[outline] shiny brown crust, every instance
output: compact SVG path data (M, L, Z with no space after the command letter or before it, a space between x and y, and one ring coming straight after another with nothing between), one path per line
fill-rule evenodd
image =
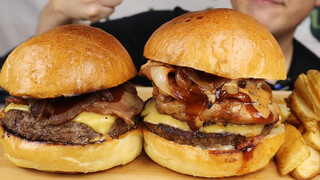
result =
M172 20L163 25L154 32L145 45L144 56L149 59L174 65L190 67L199 70L216 75L232 79L245 78L280 79L286 79L286 68L284 56L277 42L269 31L260 23L251 17L242 13L229 9L212 9L208 10L187 13Z
M253 148L250 152L248 152L237 150L210 150L192 146L182 145L173 142L156 135L145 129L143 129L144 139L144 150L152 160L163 166L175 171L193 176L208 177L223 177L244 175L258 170L268 165L270 161L282 144L284 139L284 127L282 123L276 128Z
M143 137L141 128L130 131L120 136L119 139L109 139L104 142L84 145L57 145L45 143L37 141L29 141L13 135L6 131L0 125L0 142L4 151L4 156L10 161L18 166L28 168L36 169L41 171L52 172L75 173L85 173L105 170L119 165L123 165L128 163L135 159L140 153L142 149L142 143Z
M19 45L8 57L2 68L0 76L0 86L9 92L12 96L26 96L36 98L52 98L60 96L68 96L76 94L80 94L110 88L116 86L134 77L137 73L134 65L128 53L118 40L111 35L97 28L83 25L67 25L49 31L34 37Z

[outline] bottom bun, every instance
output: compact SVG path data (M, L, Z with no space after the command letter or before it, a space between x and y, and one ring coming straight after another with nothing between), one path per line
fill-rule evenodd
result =
M279 149L284 139L284 127L282 123L278 127L271 130L270 134L263 138L264 139L249 152L244 152L237 150L208 150L186 145L178 144L172 141L169 141L145 129L143 130L144 134L144 148L146 153L152 160L161 165L172 170L185 174L203 177L223 177L244 175L258 170L268 165L270 161Z
M0 142L3 148L5 157L15 164L22 167L35 169L43 171L52 172L79 173L95 172L105 170L119 165L123 165L128 163L135 159L140 153L142 149L142 143L143 137L141 128L130 131L120 136L119 139L111 139L104 142L85 145L58 145L41 142L25 140L13 135L6 131L0 125Z

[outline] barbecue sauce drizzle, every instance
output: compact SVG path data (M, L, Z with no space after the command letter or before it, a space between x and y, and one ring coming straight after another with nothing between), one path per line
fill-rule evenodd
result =
M199 86L192 84L188 86L182 87L178 86L177 83L174 78L169 77L170 89L174 96L178 98L178 100L184 104L186 109L185 110L188 120L187 122L191 130L195 131L199 129L199 128L196 122L196 118L206 109L209 101L208 100L207 96L203 93ZM203 125L201 124L200 128Z
M205 111L207 107L211 107L213 105L209 101L207 96L202 88L193 82L190 83L182 87L178 85L177 80L182 80L177 78L184 78L183 81L187 80L191 81L185 74L182 76L180 75L177 77L177 71L181 71L178 66L176 74L172 73L168 74L169 78L170 90L175 97L185 106L185 112L188 119L188 124L191 130L195 131L202 127L203 121L201 122L201 119L198 119L202 124L197 124L196 119ZM216 89L216 94L215 92L216 100L217 101L213 103L219 103L227 99L236 99L243 102L245 106L248 111L257 121L257 123L265 123L272 122L273 116L271 112L268 117L269 118L264 118L259 111L254 108L251 98L247 94L240 92L236 94L228 94L226 90L222 90L223 85L231 79L223 78L205 73L197 71L197 73L200 73L199 77L203 80L213 84ZM241 79L238 83L238 87L245 88L246 86L246 81ZM270 88L265 88L266 91L271 91Z

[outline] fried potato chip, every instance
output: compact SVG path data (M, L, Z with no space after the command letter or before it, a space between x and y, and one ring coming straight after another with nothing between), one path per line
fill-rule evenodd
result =
M310 155L307 159L302 162L299 166L292 171L291 175L295 178L299 180L303 180L312 178L316 176L320 173L320 153L314 149L310 147L309 146Z
M285 137L284 142L277 153L276 154L277 167L281 175L285 175L290 173L292 171L300 164L306 159L308 158L310 154L309 149L299 131L293 126L289 124L285 124Z

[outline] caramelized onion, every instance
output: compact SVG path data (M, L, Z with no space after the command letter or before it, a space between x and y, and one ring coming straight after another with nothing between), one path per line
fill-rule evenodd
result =
M71 101L68 102L67 100L62 101L60 104L67 104L66 109L62 107L66 107L62 105L57 106L54 111L53 115L49 118L49 125L58 125L63 124L73 119L74 118L86 108L90 106L96 101L100 98L99 95L100 94L89 94L83 101L82 99L77 97L73 98L73 102L70 98ZM68 107L69 104L69 109Z
M185 75L183 68L177 68L177 71L175 75L175 79L178 86L182 88L188 88L191 84L192 83L190 79Z
M238 93L239 92L238 81L239 80L232 80L230 81L225 83L223 87L221 88L224 90L229 94L232 94L233 95Z
M168 73L176 71L172 68L170 68L163 66L152 66L150 69L150 71L151 77L156 86L160 89L165 93L174 97L175 96L171 93L169 84Z
M229 121L228 112L241 111L235 114L238 116L248 115L248 119L252 118L258 122L263 124L272 122L275 119L272 117L277 115L276 108L271 103L272 97L270 88L263 80L249 79L238 79L234 80L221 77L186 67L180 67L151 61L144 66L141 72L153 81L158 90L154 91L154 95L159 94L163 97L174 97L170 100L164 98L162 102L160 97L158 100L167 105L167 104L176 102L178 109L173 111L171 108L161 107L162 111L174 116L178 114L182 116L176 119L182 119L188 122L189 126L194 126L191 129L197 128L204 120L202 115L207 112L209 121L218 117L224 117L224 120ZM232 102L239 103L240 106L229 105L225 102ZM199 122L197 121L196 117L200 117Z
M31 98L30 100L29 98L30 110L32 114L36 119L36 121L40 121L41 120L43 116L48 115L52 115L54 111L54 109L51 104L46 101L45 99L39 100L38 100Z
M184 71L187 76L196 84L206 91L209 92L210 92L214 89L211 83L207 83L209 82L199 76L198 73L191 69L188 69L184 68Z

